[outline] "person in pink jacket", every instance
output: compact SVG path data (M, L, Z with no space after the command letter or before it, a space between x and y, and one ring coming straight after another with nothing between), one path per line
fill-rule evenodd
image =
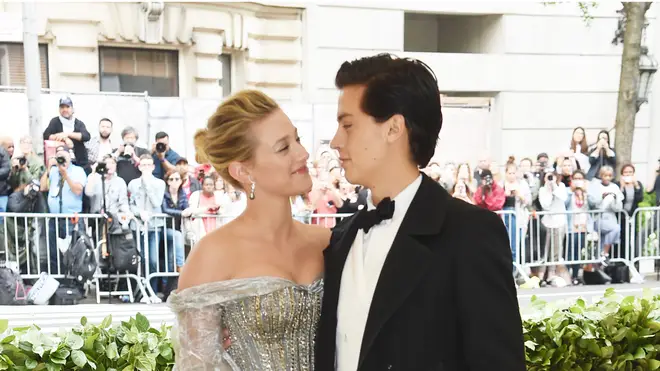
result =
M505 201L505 194L504 189L494 180L491 170L483 170L481 174L481 184L475 193L474 200L475 204L478 206L491 211L498 211L502 209Z

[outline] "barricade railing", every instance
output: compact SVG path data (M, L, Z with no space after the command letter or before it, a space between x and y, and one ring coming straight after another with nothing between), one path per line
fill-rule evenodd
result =
M642 278L632 263L628 237L631 233L630 217L624 212L612 212L597 210L588 211L572 211L560 212L540 211L532 213L526 226L518 222L515 232L508 228L510 237L513 235L517 236L514 243L517 250L513 263L521 267L549 269L554 274L558 266L562 266L572 270L572 278L577 278L577 272L583 265L620 262L628 265L633 281L640 282ZM505 219L511 215L503 215Z
M660 207L639 207L633 214L631 218L631 223L629 245L631 259L632 263L640 266L639 270L645 273L649 273L655 270L656 261L660 260L659 231L660 233ZM647 264L650 267L646 268Z
M657 247L657 235L660 230L660 208L639 208L630 219L625 212L613 214L601 211L571 211L558 213L543 211L532 213L527 220L520 221L514 210L497 211L507 228L511 245L514 269L524 278L528 280L527 269L545 267L549 270L561 265L576 269L583 265L607 262L622 262L628 266L633 277L640 277L634 263L644 260L660 260L660 252ZM98 249L104 242L102 230L104 216L95 214L44 214L0 213L0 258L20 268L22 278L35 280L44 270L56 278L65 278L61 249L69 243L64 237L69 236L74 226L70 219L78 216L80 228L85 228ZM142 301L150 303L160 302L156 294L156 280L176 277L187 256L186 250L191 248L205 235L236 218L237 216L201 214L185 218L175 217L165 214L155 214L145 221L132 218L131 224L138 250L142 257L142 268L135 274L119 274L112 277L135 279L143 295ZM300 222L331 228L340 220L352 214L326 214L298 213L292 217ZM94 279L104 279L108 275L99 271ZM126 292L111 292L107 295L118 295ZM643 246L655 246L654 250L644 249ZM606 247L609 254L606 258L602 253Z
M102 261L102 247L106 242L104 231L105 216L98 214L62 214L40 213L0 213L0 260L4 260L7 265L19 271L23 279L37 280L43 271L57 279L67 278L67 273L63 264L64 253L70 246L72 233L76 227L83 230L90 238L94 246L97 263ZM142 293L142 302L152 302L149 294L144 287L145 278L140 276L140 270L136 273L122 272L113 273L109 277L107 272L103 272L100 263L92 281L96 284L97 303L104 296L128 295L130 302L134 300L132 287L127 280L128 290L124 291L117 291L111 290L104 293L100 288L100 280L119 278L133 279ZM141 242L137 239L137 246L139 250Z

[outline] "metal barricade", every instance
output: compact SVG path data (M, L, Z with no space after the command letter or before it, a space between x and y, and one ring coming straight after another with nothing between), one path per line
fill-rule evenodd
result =
M625 236L630 235L630 221L628 215L624 212L613 213L596 210L585 211L569 211L560 213L545 211L536 212L531 215L527 235L524 240L519 243L518 249L519 263L525 267L550 269L553 273L559 265L575 270L572 277L576 277L577 271L582 265L615 262L621 262L628 266L633 281L638 282L643 280L631 261L628 240Z
M630 233L630 240L629 238L631 262L639 266L640 273L652 273L655 269L656 261L660 260L660 248L659 244L660 224L660 207L639 207L633 214L631 218Z
M28 280L37 280L42 272L46 272L54 278L59 279L67 278L66 268L63 264L64 253L71 243L71 235L75 227L81 228L91 239L94 245L97 262L101 261L101 247L105 242L103 230L105 216L97 214L56 214L34 213L0 213L2 220L0 227L0 258L18 270L22 278ZM143 284L145 279L137 274L127 274L112 275L113 278L123 278L135 280L143 295L143 302L150 302L149 298ZM96 286L97 303L100 300L100 281L109 277L102 272L99 266L92 281ZM124 292L111 292L116 295L125 294L133 298L133 292L129 284L129 290Z
M515 210L500 210L495 212L497 214L501 217L504 224L507 229L510 243L510 247L512 254L514 272L520 275L525 281L529 281L529 277L521 264L520 256L521 246L524 242L527 231L527 225L526 221L519 221L518 216Z

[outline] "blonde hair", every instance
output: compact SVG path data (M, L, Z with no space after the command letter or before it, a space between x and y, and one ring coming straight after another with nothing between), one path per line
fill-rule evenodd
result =
M243 189L242 185L229 174L229 165L233 162L244 162L252 159L254 148L254 142L251 137L250 131L253 123L263 120L279 108L278 104L271 98L262 92L255 90L243 90L232 96L222 103L208 120L206 128L198 130L194 137L194 141L196 152L196 162L201 163L210 163L224 180L236 188Z

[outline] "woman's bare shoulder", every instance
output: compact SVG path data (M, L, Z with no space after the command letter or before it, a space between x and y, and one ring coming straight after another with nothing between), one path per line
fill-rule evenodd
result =
M331 230L327 228L316 225L312 225L304 224L300 223L302 232L305 239L309 241L310 245L311 245L321 250L325 249L329 245L331 236Z
M236 237L231 228L225 228L223 227L208 234L199 241L192 249L185 263L179 278L178 289L180 290L208 283L230 279L233 275L232 267L238 258L238 250L236 247Z

